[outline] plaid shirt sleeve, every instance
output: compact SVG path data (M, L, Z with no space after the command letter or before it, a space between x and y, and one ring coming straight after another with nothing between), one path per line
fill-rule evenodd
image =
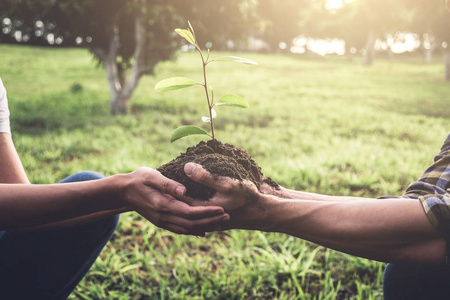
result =
M434 163L422 174L418 180L410 185L402 197L405 197L420 200L427 215L431 223L448 242L450 241L450 133L444 142L440 152L434 159Z

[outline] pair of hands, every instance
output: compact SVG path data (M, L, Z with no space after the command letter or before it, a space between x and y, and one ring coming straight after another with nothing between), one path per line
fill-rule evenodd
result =
M249 229L257 229L267 210L261 198L262 195L253 183L247 182L242 182L229 178L213 176L199 165L188 163L185 167L185 172L191 179L216 190L216 192L212 198L206 201L185 197L185 187L179 183L167 178L154 169L143 167L129 174L125 190L124 197L130 208L138 213L157 226L176 233L203 236L206 232L236 228ZM274 189L264 188L269 192Z

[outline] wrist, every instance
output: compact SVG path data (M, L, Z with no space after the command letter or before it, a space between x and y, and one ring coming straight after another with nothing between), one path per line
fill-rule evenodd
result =
M283 201L284 200L276 196L265 194L260 193L257 200L260 204L261 218L256 222L257 226L256 230L268 232L276 232L278 225L278 218L280 217L276 212Z
M122 209L129 210L130 205L127 199L127 191L129 187L129 183L130 181L127 176L129 174L116 174L106 178L109 182L108 187L110 191L111 199L113 203L114 209Z

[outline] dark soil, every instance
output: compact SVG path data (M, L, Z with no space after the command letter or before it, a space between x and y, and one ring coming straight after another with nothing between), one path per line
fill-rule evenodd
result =
M193 162L201 165L212 174L234 178L241 181L248 180L254 183L259 188L264 182L278 189L279 185L270 178L266 178L262 172L259 166L250 156L246 151L232 145L215 140L210 140L207 142L202 141L196 146L187 148L186 152L181 154L176 158L170 162L158 168L158 171L167 177L179 182L187 188L186 195L197 199L208 200L216 191L193 181L186 176L184 172L184 165L189 162Z

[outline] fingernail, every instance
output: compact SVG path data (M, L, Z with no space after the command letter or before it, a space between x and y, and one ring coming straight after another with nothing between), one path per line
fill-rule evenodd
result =
M178 196L183 196L185 193L185 189L186 191L185 187L181 186L178 186L175 191Z
M229 215L224 215L226 216L222 217L220 221L225 222L230 220L230 219Z
M193 174L196 168L196 165L192 163L187 163L184 168L186 174L189 175Z

